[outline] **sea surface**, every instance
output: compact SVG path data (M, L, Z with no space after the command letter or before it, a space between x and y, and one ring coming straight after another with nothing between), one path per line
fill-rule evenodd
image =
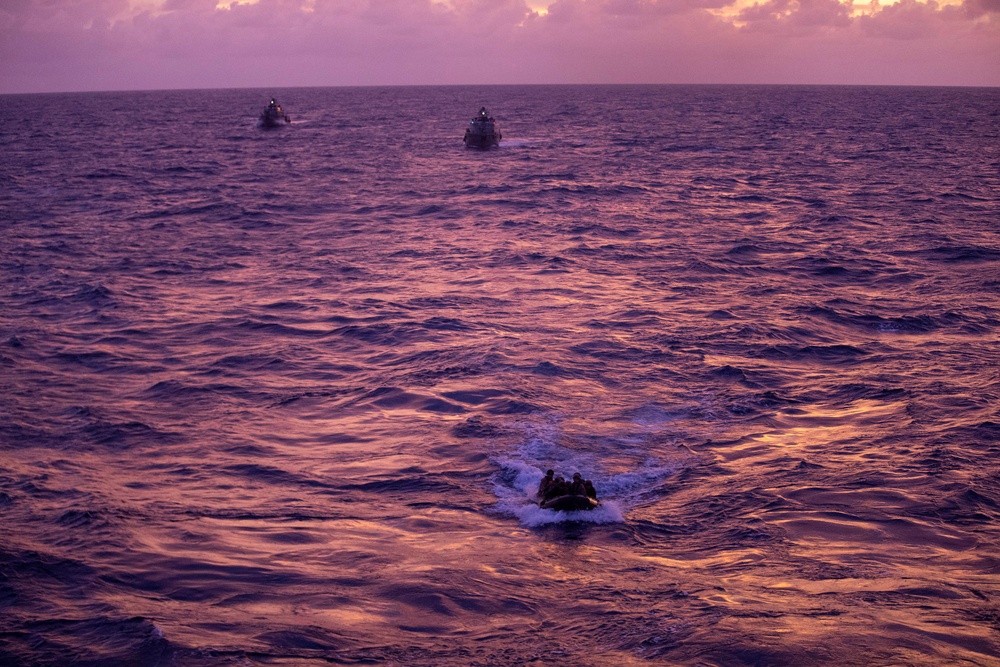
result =
M490 86L190 91L0 96L0 663L5 667L167 667L355 665L493 667L1000 665L1000 89L695 86ZM592 479L603 504L592 512L560 513L536 507L533 493L545 469ZM498 120L504 139L497 150L465 150L463 129L482 105ZM272 131L256 127L257 115L274 95L293 121Z

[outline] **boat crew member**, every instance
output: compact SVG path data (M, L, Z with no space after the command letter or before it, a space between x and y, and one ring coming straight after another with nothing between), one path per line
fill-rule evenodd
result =
M569 494L568 485L562 476L556 476L553 481L548 487L543 500L548 500Z
M548 489L554 481L554 470L550 469L547 470L545 475L540 482L537 493L538 497L544 497Z

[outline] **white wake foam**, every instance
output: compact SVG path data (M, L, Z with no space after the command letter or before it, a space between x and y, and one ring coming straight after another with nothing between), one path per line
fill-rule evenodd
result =
M550 424L534 429L524 444L512 453L494 456L493 460L499 469L492 479L493 488L498 500L496 508L500 513L516 516L522 525L533 527L569 521L600 524L624 522L627 509L662 487L666 480L687 465L683 461L665 462L650 456L627 472L610 474L601 469L599 457L592 453L571 450L556 444L557 430ZM537 504L536 495L539 483L548 467L569 480L576 471L595 484L601 504L597 509L566 512L541 509Z

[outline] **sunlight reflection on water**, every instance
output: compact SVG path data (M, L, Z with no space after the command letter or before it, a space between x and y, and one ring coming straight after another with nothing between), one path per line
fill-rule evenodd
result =
M31 97L36 113L6 138L11 179L0 298L1 513L4 523L0 662L175 665L359 663L409 665L749 665L990 664L1000 657L996 636L998 402L996 377L997 149L988 140L997 91L767 87L488 87L472 88L287 90L281 96L295 122L268 134L251 127L259 90L114 94L140 123L105 117L101 95ZM538 508L532 497L544 469L592 478L603 505L592 512L559 513ZM498 151L465 151L459 137L469 111L455 101L493 109L507 137ZM404 107L423 122L403 146L378 129ZM189 125L175 113L195 103L207 120ZM894 115L867 113L891 102Z

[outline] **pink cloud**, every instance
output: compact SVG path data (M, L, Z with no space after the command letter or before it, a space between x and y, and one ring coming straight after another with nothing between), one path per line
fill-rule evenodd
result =
M751 26L766 26L775 27L780 24L805 28L847 28L851 22L850 14L851 6L838 0L770 0L762 4L757 4L740 13L739 18Z
M967 0L964 4L971 17L979 17L988 14L1000 14L1000 0Z
M727 11L737 22L717 16L727 0L556 0L544 15L532 12L524 0L267 0L217 9L217 0L164 0L158 9L129 10L128 0L81 0L53 3L49 0L8 0L0 9L0 92L109 89L325 85L606 82L710 82L1000 85L1000 0L966 0L964 6L905 0L853 17L850 6L835 0L764 0L740 12Z

